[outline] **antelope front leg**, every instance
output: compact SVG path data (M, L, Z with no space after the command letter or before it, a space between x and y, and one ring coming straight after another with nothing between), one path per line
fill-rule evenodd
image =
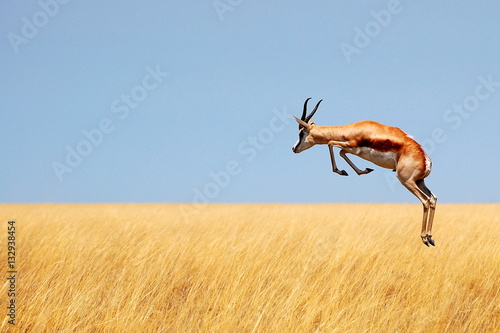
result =
M340 152L340 156L351 166L358 175L367 174L375 170L372 169L370 168L367 168L363 171L362 171L354 165L354 164L346 155L346 151L342 149Z
M332 165L332 171L340 175L346 176L348 175L346 171L344 170L339 170L336 165L334 155L333 149L333 145L329 145L331 144L328 145L331 159Z

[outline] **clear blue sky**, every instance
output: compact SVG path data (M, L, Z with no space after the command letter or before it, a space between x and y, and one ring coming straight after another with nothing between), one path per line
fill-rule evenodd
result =
M338 165L351 174L345 178L331 172L327 146L320 146L296 155L290 149L297 139L297 126L290 114L299 115L305 98L325 99L314 120L319 125L338 125L369 119L402 128L425 146L433 160L433 170L426 183L442 202L499 202L500 187L500 1L229 1L83 1L44 0L38 1L9 1L0 3L1 151L0 202L314 202L419 202L396 181L394 173L353 156L359 168L372 167L376 172L359 177L338 157Z

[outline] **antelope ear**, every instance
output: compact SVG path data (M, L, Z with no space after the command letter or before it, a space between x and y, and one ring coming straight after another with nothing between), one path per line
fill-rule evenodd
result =
M308 124L302 120L294 116L294 117L298 124L307 129L308 130L309 130L311 125L309 124Z

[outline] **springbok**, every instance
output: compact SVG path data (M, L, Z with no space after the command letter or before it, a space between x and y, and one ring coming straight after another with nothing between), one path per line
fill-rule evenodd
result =
M374 121L363 121L341 126L316 126L312 118L322 101L318 102L311 113L307 115L307 104L311 97L305 101L301 120L294 116L299 125L299 139L292 149L293 153L299 153L317 144L328 144L333 172L344 176L348 175L346 171L337 169L334 157L333 147L341 148L340 155L354 170L358 175L367 174L374 170L369 168L361 170L347 157L347 153L353 154L384 168L392 169L401 183L423 203L423 216L421 232L422 241L427 246L436 244L431 235L437 198L426 186L424 180L431 172L432 162L421 146L400 128L384 125Z

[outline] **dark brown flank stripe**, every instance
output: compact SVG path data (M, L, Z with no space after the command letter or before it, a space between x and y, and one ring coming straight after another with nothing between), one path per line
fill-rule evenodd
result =
M358 141L358 146L361 147L368 147L376 150L383 151L388 151L399 150L402 146L402 144L398 142L394 142L388 139L369 139L365 138Z

